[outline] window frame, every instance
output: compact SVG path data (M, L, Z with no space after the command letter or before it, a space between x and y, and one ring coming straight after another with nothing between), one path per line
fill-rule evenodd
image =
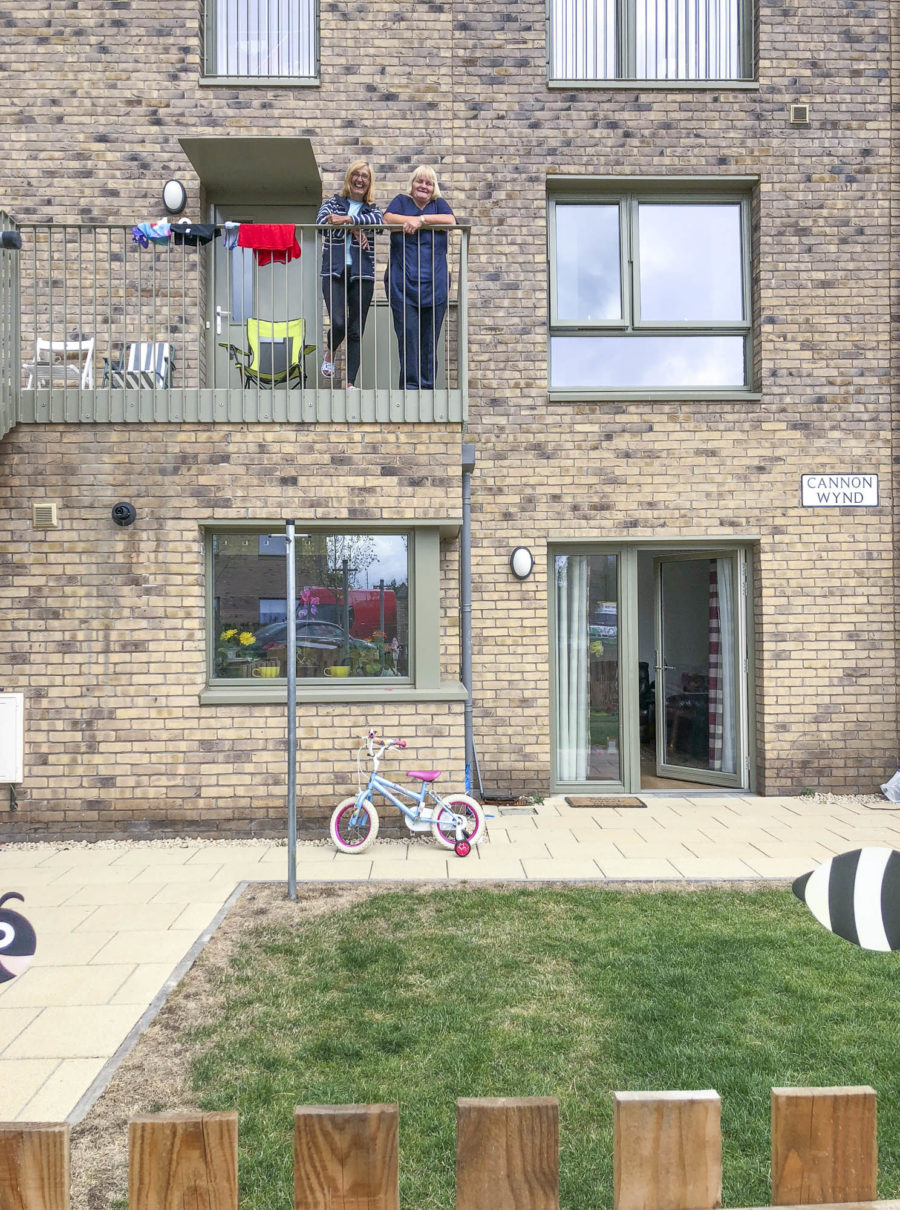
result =
M656 398L747 398L755 395L753 264L753 192L759 178L559 178L548 180L547 218L548 296L548 390L551 400L633 397ZM741 321L662 321L642 318L640 308L639 211L643 204L739 205L740 221L741 300L744 317ZM701 387L588 386L575 388L554 386L552 376L552 342L555 337L599 336L604 334L629 336L734 335L743 338L744 382L743 386ZM557 318L557 294L556 212L559 206L596 204L615 200L619 208L620 289L623 318L590 322Z
M669 78L631 74L635 68L637 54L635 0L623 0L617 8L615 46L616 66L624 65L624 70L611 77L593 77L559 76L554 74L555 44L555 28L554 11L557 0L547 0L545 14L547 87L552 88L577 89L624 88L679 89L701 90L706 89L759 89L756 44L756 14L754 0L738 0L740 76L728 77Z
M217 23L220 0L203 0L203 14L201 32L201 62L200 85L236 87L305 87L318 86L320 82L320 0L304 0L311 9L310 17L312 33L311 74L293 75L229 74L217 72ZM246 0L247 3L262 3L266 0Z
M465 700L465 689L459 682L441 680L441 647L442 625L440 573L442 540L459 537L461 518L386 523L296 520L298 531L323 534L404 535L408 537L409 676L404 678L296 678L296 693L298 702L408 701ZM200 524L205 569L204 666L204 685L199 698L202 705L286 703L287 697L287 678L216 678L214 665L216 639L213 537L219 534L271 534L283 530L284 522L209 520Z

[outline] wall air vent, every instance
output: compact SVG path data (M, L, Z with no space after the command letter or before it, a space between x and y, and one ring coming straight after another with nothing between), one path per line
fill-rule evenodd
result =
M790 123L796 125L809 125L809 105L805 103L794 103L790 105Z
M33 527L37 529L47 529L56 528L59 526L56 503L45 503L33 504Z

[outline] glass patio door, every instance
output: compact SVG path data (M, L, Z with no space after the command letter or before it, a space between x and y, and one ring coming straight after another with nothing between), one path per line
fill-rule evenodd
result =
M210 360L214 367L214 386L219 387L239 387L242 381L229 359L227 345L247 350L247 320L251 318L278 323L301 317L306 321L306 343L321 345L321 300L314 230L303 229L298 225L314 223L315 211L307 207L264 206L257 204L241 207L222 203L215 208L213 221L222 225L226 221L295 224L302 253L300 258L284 263L276 261L261 266L253 250L227 246L232 242L221 238L214 241L213 279L210 293L211 311L209 327L211 338ZM316 358L311 354L307 367L311 380L315 382Z
M620 707L619 594L620 559L616 553L578 554L556 555L554 562L555 618L556 780L565 783L602 782L623 784L622 749L622 720Z
M741 786L744 764L743 751L741 651L742 647L739 604L739 557L735 552L721 555L656 559L656 645L655 696L657 777L718 785Z

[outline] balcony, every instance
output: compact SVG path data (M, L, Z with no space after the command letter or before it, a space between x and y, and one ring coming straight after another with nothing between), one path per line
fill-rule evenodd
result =
M346 389L346 339L336 354L334 377L324 378L320 371L330 324L319 275L326 228L295 227L299 256L281 263L234 243L225 227L208 243L136 242L131 226L16 225L0 214L2 228L21 232L22 250L0 249L0 436L16 423L384 423L457 423L465 420L467 372L466 303L467 228L448 228L449 302L439 333L431 337L437 359L431 389L401 389L398 341L384 283L392 250L387 228L366 228L376 259L375 291L360 344L360 367L354 389Z

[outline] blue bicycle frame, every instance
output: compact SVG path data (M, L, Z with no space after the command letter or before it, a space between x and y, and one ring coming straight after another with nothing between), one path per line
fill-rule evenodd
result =
M372 795L373 791L378 791L411 822L432 823L436 817L431 815L423 817L422 809L427 798L431 798L439 807L443 807L454 818L454 825L458 818L431 787L427 781L423 781L418 793L385 778L372 771L367 787L357 797L357 808L350 820L350 825L356 825L359 821L359 811L364 801ZM402 795L411 800L414 806L406 806L396 795ZM460 815L459 822L465 823Z

